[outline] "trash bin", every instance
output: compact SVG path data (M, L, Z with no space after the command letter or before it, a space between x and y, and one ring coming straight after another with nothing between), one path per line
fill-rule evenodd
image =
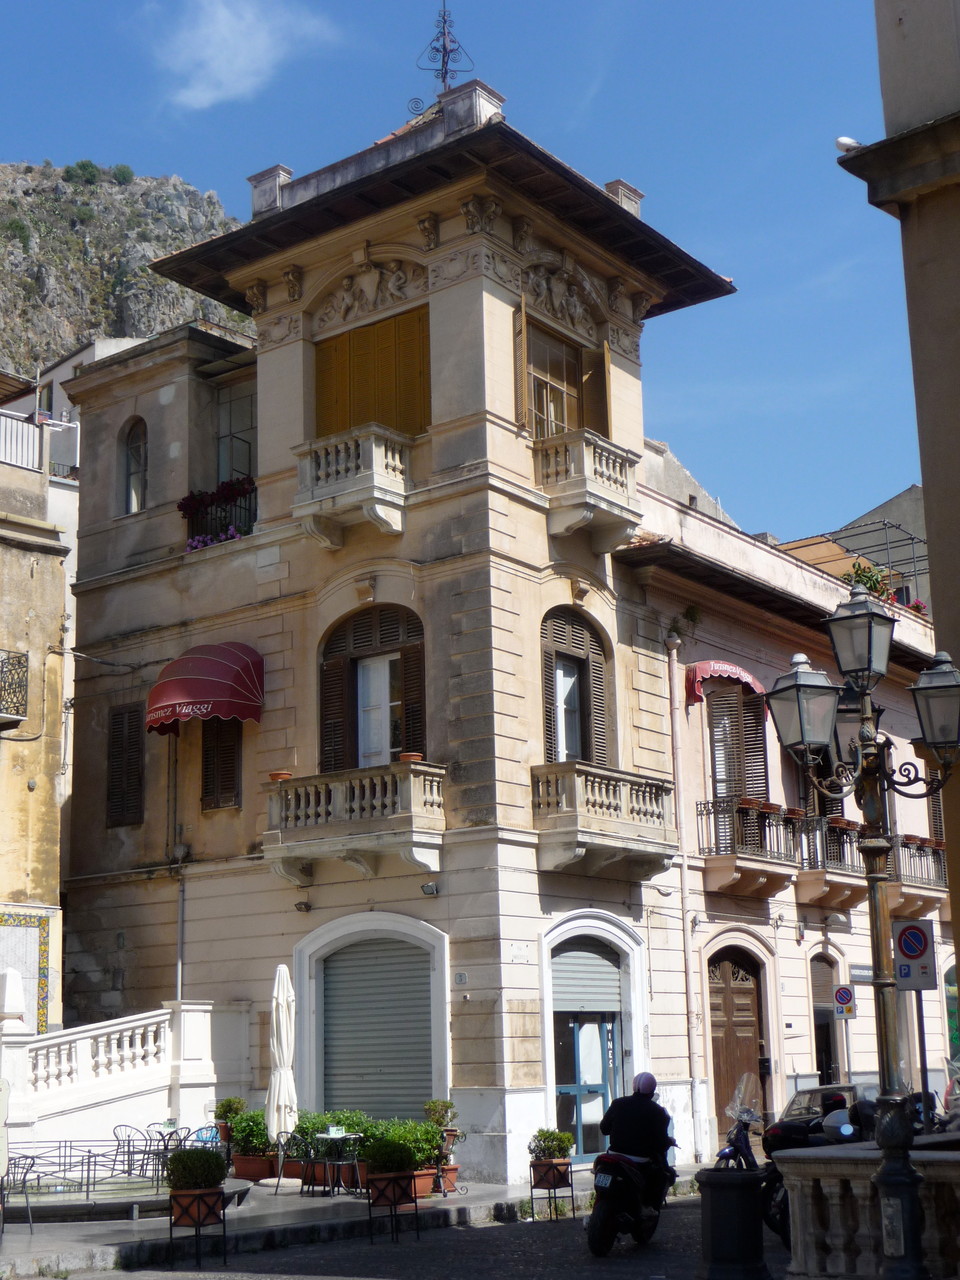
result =
M697 1273L697 1280L771 1280L763 1255L763 1224L761 1208L761 1191L764 1175L761 1171L744 1171L724 1169L713 1169L696 1172L701 1198L702 1261Z

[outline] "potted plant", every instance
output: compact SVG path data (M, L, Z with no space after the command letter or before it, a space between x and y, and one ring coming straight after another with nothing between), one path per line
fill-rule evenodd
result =
M170 1208L172 1225L197 1228L222 1222L224 1210L224 1196L222 1187L227 1171L225 1159L220 1152L206 1147L179 1148L171 1152L167 1162L166 1178L170 1191Z
M455 1190L459 1166L452 1162L452 1154L455 1143L463 1136L461 1132L453 1123L459 1114L449 1099L432 1099L424 1104L424 1110L428 1121L436 1125L441 1133L441 1141L436 1152L436 1171L433 1187L434 1192L449 1192Z
M570 1156L575 1140L572 1133L542 1128L536 1131L528 1145L528 1151L530 1155L531 1187L535 1190L552 1190L573 1185Z
M231 1124L234 1118L247 1110L247 1103L245 1099L235 1096L220 1099L216 1104L214 1111L214 1120L217 1124L221 1141L230 1141L231 1135Z
M270 1146L263 1109L239 1113L231 1123L232 1139L232 1156L235 1175L254 1182L271 1177L272 1163L268 1155Z
M367 1186L371 1208L380 1207L394 1208L404 1204L414 1204L418 1196L416 1167L417 1163L417 1152L410 1143L399 1139L384 1136L376 1138L366 1144Z

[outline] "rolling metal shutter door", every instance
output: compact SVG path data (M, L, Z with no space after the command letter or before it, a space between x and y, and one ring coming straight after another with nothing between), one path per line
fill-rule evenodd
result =
M620 956L611 948L581 938L560 946L552 954L553 1009L558 1011L617 1012L621 1009Z
M811 959L810 968L811 993L813 1005L819 1007L834 1007L834 988L837 982L835 965L826 957L816 956Z
M375 939L352 944L328 956L323 962L323 1037L324 1109L361 1108L377 1119L396 1116L422 1119L424 1101L432 1097L430 953L410 943L389 939Z

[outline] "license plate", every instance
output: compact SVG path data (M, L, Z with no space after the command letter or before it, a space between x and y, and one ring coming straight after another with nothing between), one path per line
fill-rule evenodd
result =
M595 1187L600 1188L606 1188L610 1186L612 1182L612 1174L601 1172L595 1175Z

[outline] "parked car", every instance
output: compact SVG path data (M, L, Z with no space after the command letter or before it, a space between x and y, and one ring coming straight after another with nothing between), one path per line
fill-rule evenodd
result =
M797 1091L779 1116L779 1121L808 1121L821 1120L825 1115L837 1110L848 1109L857 1101L875 1102L879 1093L879 1084L875 1080L866 1082L823 1085Z

